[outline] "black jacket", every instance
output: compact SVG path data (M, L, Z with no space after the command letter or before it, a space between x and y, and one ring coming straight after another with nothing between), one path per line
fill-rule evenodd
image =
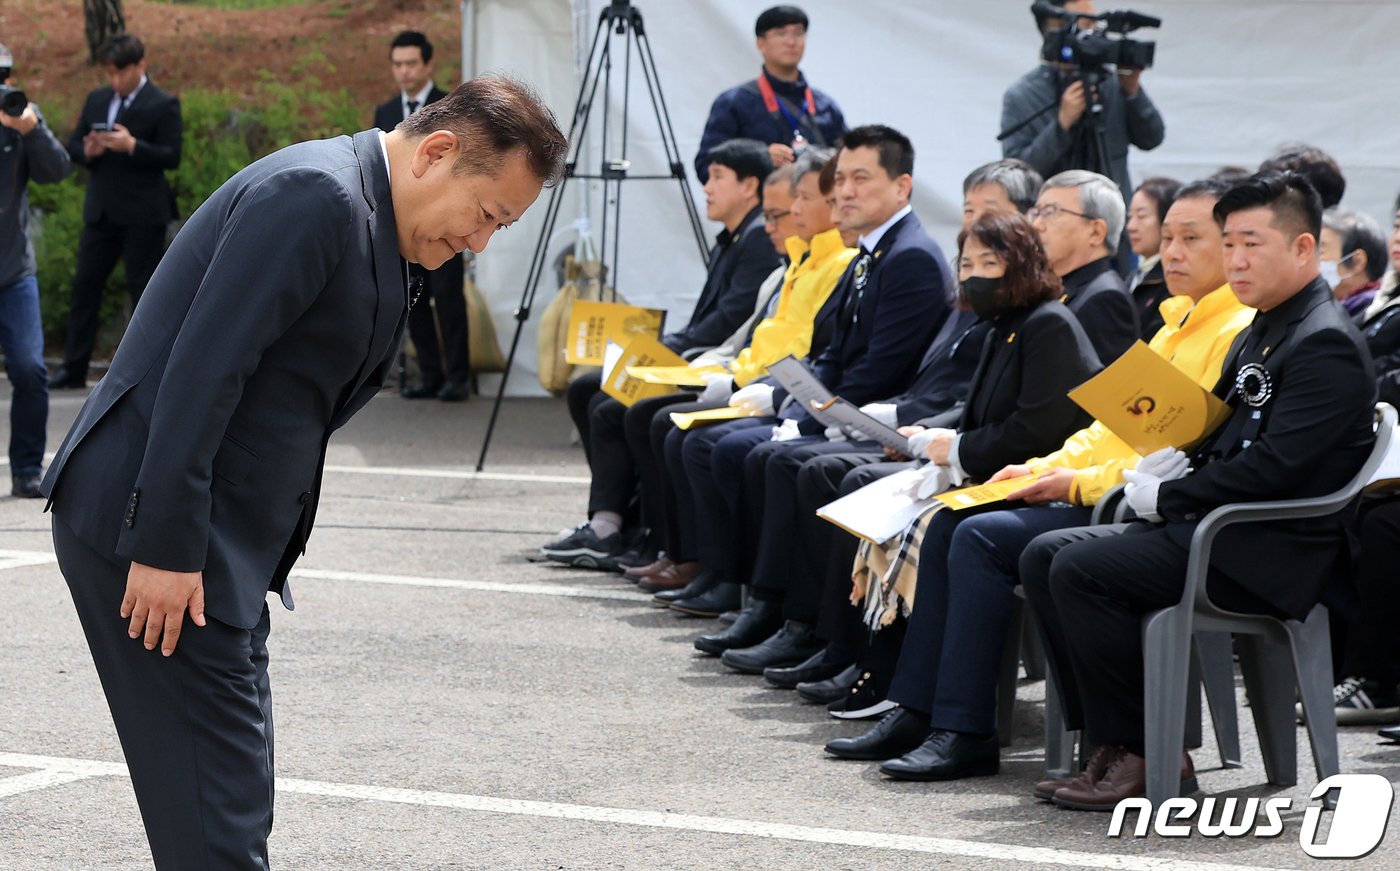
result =
M1099 371L1099 362L1087 335L1071 311L1055 300L998 319L986 337L967 400L958 413L958 461L973 480L983 480L1006 466L1057 450L1067 437L1090 423L1091 417L1067 397L1068 392ZM951 414L928 422L932 425L948 426Z
M1222 504L1320 496L1336 491L1360 469L1374 442L1372 424L1377 390L1372 360L1360 335L1324 281L1317 279L1270 312L1261 312L1237 338L1214 391L1235 409L1230 419L1196 451L1190 476L1160 485L1157 507L1175 541L1187 548L1198 520ZM1345 576L1349 541L1345 526L1350 510L1330 517L1230 526L1218 534L1210 564L1287 614L1301 619L1319 601L1329 579Z
M1124 353L1139 337L1139 319L1133 299L1127 292L1120 276L1114 270L1111 258L1105 257L1083 266L1063 276L1065 294L1062 299L1077 318L1084 331L1088 336L1101 362L1107 366Z
M763 282L780 263L780 259L764 229L761 207L755 207L734 231L723 230L718 234L716 244L711 250L706 283L686 326L663 337L663 344L677 353L707 350L720 344L748 319L754 308L758 292Z
M1163 263L1159 260L1135 287L1130 292L1135 306L1140 327L1139 335L1144 342L1149 342L1164 325L1164 321L1159 309L1160 304L1171 296L1165 281Z
M99 88L89 94L67 147L72 161L90 170L83 217L86 223L95 223L104 219L118 225L136 226L168 224L176 215L174 195L165 177L165 171L177 168L181 160L182 140L182 120L178 99L157 87L148 79L127 108L116 116L115 123L125 126L137 141L132 154L107 152L90 161L84 157L83 140L95 122L105 123L114 91L111 87Z
M387 133L392 131L404 118L402 96L398 95L375 108L374 116L374 126ZM433 103L447 96L447 92L433 84L428 94L425 105Z
M965 401L991 325L970 312L955 310L949 314L934 341L926 352L914 381L906 392L887 401L897 406L897 423L901 426L913 424L923 419L962 405Z

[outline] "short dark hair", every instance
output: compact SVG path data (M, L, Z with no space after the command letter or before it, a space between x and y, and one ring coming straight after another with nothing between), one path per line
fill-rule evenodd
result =
M1259 168L1260 172L1278 172L1291 171L1305 176L1321 198L1324 209L1337 205L1343 197L1346 187L1345 177L1335 159L1317 147L1301 143L1283 145L1276 154L1262 162Z
M761 184L773 170L772 160L766 145L758 140L739 138L726 141L714 146L708 153L711 164L718 164L733 170L740 181L750 178L757 178Z
M1217 177L1219 173L1210 177L1186 183L1177 190L1174 201L1178 201L1197 198L1206 198L1218 201L1235 182L1225 180Z
M964 197L974 188L986 184L994 184L1000 187L1019 211L1025 213L1035 205L1044 179L1031 165L1020 159L1008 158L991 162L978 167L966 176L963 183Z
M779 5L765 10L758 17L755 24L755 33L756 37L762 37L770 30L796 24L800 24L805 31L809 26L809 18L802 9L793 5Z
M1154 202L1157 208L1158 219L1159 223L1164 219L1172 203L1179 194L1180 182L1175 179L1164 177L1153 177L1145 180L1138 186L1134 193L1142 192Z
M835 178L838 166L839 153L833 155L822 168L819 178L819 190L824 197L830 196L835 186ZM1397 212L1400 212L1400 203L1397 203Z
M914 167L914 150L911 142L905 135L890 127L876 124L858 127L845 134L842 143L844 149L852 150L862 147L873 147L879 152L879 163L892 180L906 174L912 175Z
M1387 240L1378 223L1370 216L1353 210L1334 207L1323 213L1323 226L1338 234L1342 258L1348 256L1359 250L1366 254L1366 273L1368 281L1376 281L1382 277L1387 267Z
M407 30L399 33L390 44L390 53L396 48L409 47L415 47L419 48L422 62L426 64L432 60L434 48L432 44L422 32Z
M1304 233L1310 233L1316 241L1320 236L1323 210L1320 196L1307 177L1301 173L1287 171L1283 172L1260 172L1227 190L1216 204L1213 211L1216 221L1223 227L1228 216L1235 212L1258 208L1269 208L1273 213L1272 225L1286 232L1292 232L1294 238Z
M835 149L813 146L809 146L801 151L796 157L793 166L792 182L795 188L801 178L810 173L821 173L835 154Z
M413 138L420 138L438 130L447 130L456 134L463 146L453 172L491 175L498 171L505 158L515 150L522 150L531 170L545 187L552 187L563 177L569 144L552 112L528 85L506 76L493 74L476 77L462 83L447 96L426 106L399 123L396 129Z
M1019 213L985 213L969 226L960 232L957 241L959 259L968 238L975 238L992 251L1006 264L1002 282L1005 304L1012 309L1026 309L1061 295L1063 291L1062 281L1052 268L1039 234L1025 216Z
M121 70L143 60L145 51L143 42L133 34L126 32L120 32L112 36L102 44L97 53L97 59L100 65L112 65Z

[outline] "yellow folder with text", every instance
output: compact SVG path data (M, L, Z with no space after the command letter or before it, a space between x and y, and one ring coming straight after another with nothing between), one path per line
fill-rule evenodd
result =
M680 412L674 412L670 414L670 418L677 428L684 431L693 428L715 423L739 419L755 415L745 409L731 406L725 406L719 408L702 410L688 413Z
M592 366L603 365L606 346L610 340L625 348L635 334L659 337L665 317L665 311L615 303L580 300L572 305L565 350L566 363Z
M1039 479L1039 473L1005 479L1001 481L948 491L933 497L955 510L960 510L1001 501Z
M728 371L722 366L695 367L686 365L677 367L663 366L637 366L629 367L628 375L648 383L695 387L706 387L706 382L703 376L707 374L723 374Z
M1188 450L1198 444L1230 416L1230 408L1221 399L1198 384L1139 340L1112 364L1068 394L1070 398L1092 415L1139 454L1143 456L1167 447Z
M630 407L640 400L676 392L675 385L649 383L633 377L628 372L629 368L661 366L673 367L686 365L684 359L665 346L657 339L648 335L635 335L624 348L611 341L605 353L606 360L603 375L602 388L605 393Z

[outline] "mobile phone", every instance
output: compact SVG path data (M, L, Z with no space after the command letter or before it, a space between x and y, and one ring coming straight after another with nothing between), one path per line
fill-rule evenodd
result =
M112 128L107 122L95 122L90 125L91 132L110 132Z

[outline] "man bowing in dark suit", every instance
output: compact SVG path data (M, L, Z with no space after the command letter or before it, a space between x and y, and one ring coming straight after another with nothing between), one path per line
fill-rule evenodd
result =
M90 172L72 292L63 365L49 377L50 387L83 389L97 331L103 289L119 258L125 263L128 291L135 306L162 256L168 223L175 217L175 198L164 174L181 163L182 123L178 100L148 81L143 43L133 34L117 33L99 49L98 57L111 85L89 93L67 148L73 161Z
M1230 418L1189 458L1178 451L1162 451L1144 458L1126 477L1125 499L1143 521L1052 532L1036 537L1021 557L1021 580L1047 638L1071 720L1082 716L1087 742L1096 749L1083 776L1037 785L1037 792L1068 808L1109 811L1121 800L1145 792L1142 618L1180 601L1193 533L1201 519L1223 504L1325 496L1343 486L1364 464L1374 443L1372 420L1377 387L1372 362L1364 341L1319 275L1320 196L1302 175L1262 172L1226 191L1213 211L1223 230L1224 258L1228 282L1241 302L1259 311L1253 323L1237 337L1214 391L1233 409ZM1210 554L1209 599L1226 610L1302 620L1323 597L1329 580L1346 576L1350 557L1345 511L1328 517L1234 525L1221 531ZM1182 759L1182 790L1194 789L1194 773L1189 758Z
M542 190L560 178L567 144L552 115L529 89L506 78L482 77L466 83L389 134L378 131L294 145L244 168L196 210L157 269L106 376L85 403L42 485L54 512L55 548L108 698L158 869L266 868L273 799L273 736L267 668L268 590L292 607L286 577L312 530L328 438L379 390L395 352L416 290L406 281L405 260L433 269L465 249L481 252L494 232L517 221Z
M407 399L436 398L445 401L463 401L469 396L470 360L468 320L464 292L464 265L461 257L453 255L440 267L431 271L417 264L410 264L410 277L423 279L425 292L424 305L416 306L410 312L407 330L416 350L420 379L416 386L403 388L401 394ZM433 46L423 33L404 30L390 44L391 69L402 92L375 109L374 125L386 133L420 109L448 95L433 83Z

